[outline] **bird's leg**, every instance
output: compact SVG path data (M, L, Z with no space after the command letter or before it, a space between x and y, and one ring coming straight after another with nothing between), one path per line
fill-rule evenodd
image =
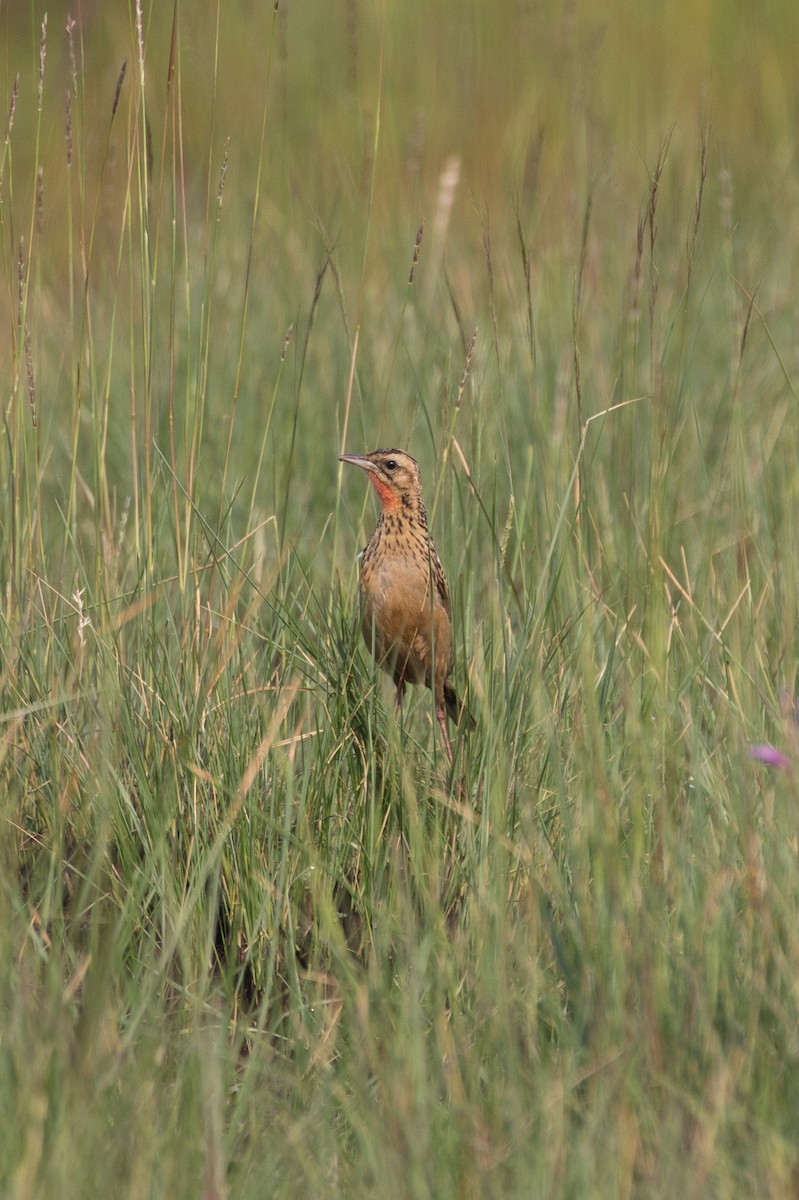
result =
M396 687L396 706L398 710L401 706L405 690L405 681L404 676L400 675L395 679Z
M443 736L447 755L451 768L454 764L454 758L448 730L446 709L443 704L436 706L436 714Z

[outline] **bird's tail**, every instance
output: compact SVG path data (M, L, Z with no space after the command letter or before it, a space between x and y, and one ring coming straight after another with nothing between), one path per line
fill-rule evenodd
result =
M466 708L465 703L460 701L451 683L447 682L444 686L444 701L447 713L451 720L458 726L464 720L468 729L476 729L476 721Z

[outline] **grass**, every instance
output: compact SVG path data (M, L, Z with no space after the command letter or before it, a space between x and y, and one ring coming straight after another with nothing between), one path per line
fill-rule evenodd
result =
M776 6L721 27L690 5L650 14L618 1L604 27L580 4L542 18L514 4L500 21L486 9L304 5L237 14L207 4L198 23L177 7L49 14L3 9L8 131L0 146L0 229L4 291L0 820L0 1191L14 1197L114 1193L123 1196L589 1196L784 1197L797 1191L799 822L794 774L753 761L747 747L768 741L795 758L797 430L794 288L797 266L790 47L796 18ZM429 692L409 695L399 718L359 639L355 558L375 516L362 481L342 474L338 452L405 445L421 460L433 530L453 591L457 681L479 721L458 739L453 777L437 740Z

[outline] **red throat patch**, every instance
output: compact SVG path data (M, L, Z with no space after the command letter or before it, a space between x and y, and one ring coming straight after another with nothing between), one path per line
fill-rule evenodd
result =
M377 475L370 471L369 478L379 498L382 510L383 512L391 511L399 507L400 501L395 491Z

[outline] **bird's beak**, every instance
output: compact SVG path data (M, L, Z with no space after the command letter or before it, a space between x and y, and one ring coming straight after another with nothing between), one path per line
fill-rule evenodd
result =
M338 456L340 461L351 464L372 472L376 470L375 466L369 458L365 455L345 455Z

